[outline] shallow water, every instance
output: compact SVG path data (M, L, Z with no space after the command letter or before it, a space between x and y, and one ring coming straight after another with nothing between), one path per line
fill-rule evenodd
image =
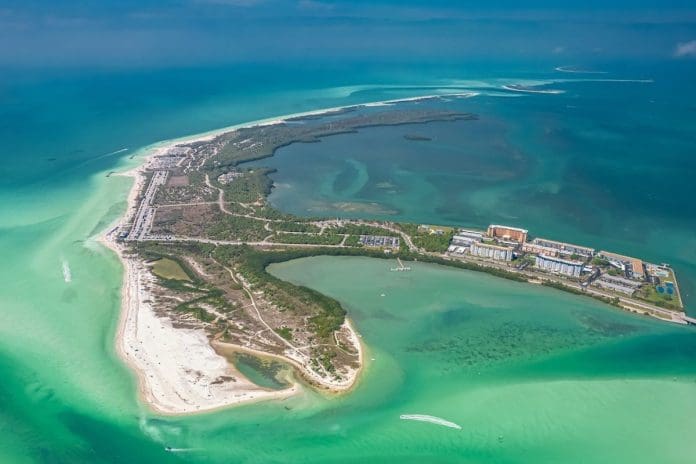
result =
M137 165L136 148L163 139L285 113L428 93L434 88L389 89L380 84L423 82L437 87L452 77L478 77L472 67L451 67L428 73L406 70L314 73L293 69L272 77L267 69L185 70L144 73L128 70L117 76L92 72L21 76L5 73L0 80L0 132L4 145L0 193L1 309L0 340L0 462L352 462L359 458L369 462L687 462L695 450L683 437L694 428L694 332L628 315L589 300L470 273L423 266L410 273L388 273L388 262L321 258L278 265L273 270L335 296L347 306L368 347L369 362L359 388L346 397L327 399L311 391L279 403L257 404L193 418L157 418L137 401L134 378L115 356L113 339L119 312L121 269L117 259L92 239L122 213L130 180L106 173ZM476 167L494 174L518 148L527 162L520 178L503 180L472 174L463 185L453 169L454 181L405 166L397 188L413 188L402 200L385 202L387 186L375 172L388 169L399 153L384 152L382 157L355 157L321 192L329 198L371 198L409 219L481 225L522 212L530 229L673 263L689 292L694 261L692 184L687 181L693 159L683 154L695 144L683 132L691 123L686 98L655 98L660 110L647 113L623 99L613 123L597 112L610 93L631 91L638 103L646 88L625 86L598 95L583 85L575 97L583 114L570 117L557 104L573 95L505 98L475 98L459 102L488 117L481 121L488 139L507 141L496 152L480 141ZM628 157L647 146L668 162L641 161L632 173L645 185L657 185L652 202L644 191L615 189L616 169L624 166ZM587 216L558 215L580 189L569 185L607 188L612 202L602 204L597 196L577 207L599 205L612 211L590 222ZM460 424L462 430L398 419L401 414L429 414ZM642 138L629 146L621 135L628 124ZM408 142L415 147L435 147L445 132L431 142ZM530 203L526 188L544 188ZM583 152L567 144L584 137ZM575 184L567 179L573 172L586 173ZM510 191L521 192L524 202L510 200ZM536 139L544 126L552 128L547 138ZM607 146L609 156L589 156ZM688 86L667 80L688 95ZM454 205L451 217L440 201ZM617 153L619 146L628 146L623 159ZM520 82L531 77L517 68ZM271 163L289 158L284 150ZM342 153L326 161L330 169ZM362 134L349 141L360 147Z

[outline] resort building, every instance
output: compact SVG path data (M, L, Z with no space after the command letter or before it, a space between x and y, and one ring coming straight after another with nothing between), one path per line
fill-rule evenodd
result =
M587 258L592 257L595 253L595 249L588 247L557 241L541 238L536 238L530 243L543 247L556 249L560 254L567 255L571 255L575 254Z
M465 246L451 245L448 248L448 253L452 254L461 255L465 254L469 247Z
M546 271L574 277L579 277L583 269L584 263L579 261L568 260L551 256L545 256L541 255L536 257L535 266Z
M495 245L476 242L471 243L470 252L472 255L496 260L507 261L511 261L513 256L513 248Z
M609 261L614 266L622 270L630 277L637 280L645 280L645 270L643 261L637 258L630 257L605 251L600 251L599 255Z
M545 256L554 256L554 257L559 255L559 249L544 246L533 243L526 242L522 246L522 251L526 253L535 254Z
M481 242L483 238L483 234L484 233L480 232L461 230L457 234L453 236L451 244L461 246L470 246L474 242Z
M639 287L643 284L634 280L627 279L623 277L617 276L613 276L609 274L601 274L600 280L611 282L615 284L634 288L634 289Z
M513 227L498 225L489 225L487 232L488 237L497 238L504 240L517 242L522 243L526 242L527 238L528 230Z
M389 248L398 249L400 246L400 240L398 237L388 236L366 235L360 235L359 239L359 243L367 247L385 248Z
M636 288L631 286L623 285L619 283L613 282L605 279L603 274L602 278L595 280L592 284L601 288L626 294L630 296L635 292Z
M457 236L466 237L474 239L477 241L482 241L484 237L484 232L482 231L473 230L465 229L459 229L457 233Z

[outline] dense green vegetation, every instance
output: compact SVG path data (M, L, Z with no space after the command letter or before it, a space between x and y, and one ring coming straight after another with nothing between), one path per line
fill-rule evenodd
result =
M314 307L318 309L318 313L311 316L309 320L319 338L329 339L334 331L339 329L344 321L346 312L337 301L311 289L294 285L276 278L266 271L266 267L272 263L286 261L310 255L321 254L308 252L304 250L290 250L275 252L262 252L246 246L221 246L214 249L213 256L219 261L230 264L235 263L239 271L255 287L263 290L266 297L283 308L297 310Z
M352 235L348 236L345 242L346 247L347 246L354 247L363 247L363 245L360 241L360 236L358 235Z
M429 252L439 252L441 253L446 251L451 241L454 234L454 229L444 230L442 234L430 233L427 229L421 228L415 224L399 224L399 227L412 238L414 245Z
M339 245L343 240L343 236L341 235L329 233L320 234L298 234L292 233L284 234L277 234L271 238L271 241L278 243L297 244L337 245Z
M265 204L264 206L253 206L253 212L255 216L273 220L282 220L290 222L295 222L299 221L308 222L310 219L299 219L289 214L284 213L272 207Z
M217 220L209 224L206 224L205 235L212 239L233 241L237 240L246 241L260 241L270 233L264 227L264 222L260 220L250 218L220 214Z
M310 233L320 233L320 228L312 224L304 222L286 221L282 222L276 222L272 224L272 228L277 231L297 232Z
M555 281L546 280L542 282L542 285L560 290L578 295L587 296L594 298L607 304L615 306L620 307L620 299L617 297L611 298L598 295L586 292L563 284Z
M242 176L236 178L228 184L222 184L216 183L224 192L226 201L249 203L255 202L266 197L270 193L272 185L272 180L267 176L275 170L264 168L259 168L251 170L244 171Z
M520 282L527 282L527 278L523 275L512 271L484 266L471 262L456 260L451 260L429 255L422 255L417 253L400 251L399 255L402 259L436 264L479 272L483 272L494 276Z
M274 329L275 332L283 338L289 341L292 341L292 328L284 326Z
M339 234L362 235L393 236L399 236L399 234L383 228L374 226L348 223L341 226L332 228L332 231Z

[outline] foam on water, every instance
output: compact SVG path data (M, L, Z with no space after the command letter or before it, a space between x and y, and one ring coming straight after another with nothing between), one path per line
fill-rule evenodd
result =
M461 430L461 426L455 423L436 416L416 414L402 414L399 419L406 420L419 421L456 429Z
M71 270L69 264L67 260L63 259L62 264L62 272L65 283L70 283L72 280L72 275Z

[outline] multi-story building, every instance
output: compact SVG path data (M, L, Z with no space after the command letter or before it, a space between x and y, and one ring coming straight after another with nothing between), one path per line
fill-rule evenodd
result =
M561 255L573 255L573 254L588 258L594 255L595 251L593 248L557 241L541 238L536 238L530 243L543 247L556 249Z
M513 256L513 249L509 247L506 247L490 244L474 242L471 245L470 252L472 255L496 260L507 261L511 261Z
M629 279L619 276L613 276L610 274L602 274L599 280L601 280L628 287L636 288L640 287L643 283L638 281Z
M538 255L535 260L535 266L546 271L574 277L580 277L584 264L583 262L564 259L558 257Z
M638 280L645 280L645 270L643 261L639 259L605 251L600 251L599 255L609 261L614 266L623 270L628 276Z
M468 230L461 229L453 237L451 243L458 246L468 246L475 242L481 242L483 238L483 232L472 231Z
M623 293L630 296L636 291L636 287L624 285L601 278L594 281L593 285L609 290L617 292Z
M533 243L526 242L522 246L522 252L546 256L559 256L559 249L544 246Z
M520 243L526 242L527 238L528 230L513 227L500 225L491 225L488 227L487 234L489 237L496 238L508 241L512 241Z

